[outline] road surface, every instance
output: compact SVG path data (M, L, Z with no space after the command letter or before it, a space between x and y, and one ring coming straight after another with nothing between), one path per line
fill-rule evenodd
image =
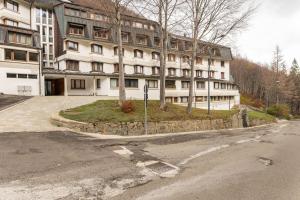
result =
M186 135L153 138L104 140L69 132L17 133L0 133L0 200L64 199L68 200L75 199L150 200L194 200L198 199L211 200L300 200L300 121L290 121L259 128L219 131Z

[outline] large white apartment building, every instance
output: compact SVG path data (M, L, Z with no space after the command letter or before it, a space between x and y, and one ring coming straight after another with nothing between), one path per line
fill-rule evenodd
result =
M102 6L96 1L90 0L65 0L61 1L55 0L48 1L42 0L31 1L11 0L0 0L0 92L12 94L39 95L81 95L118 96L118 62L116 32L109 22L109 18L105 13ZM149 86L149 99L159 99L159 29L156 23L126 10L123 14L123 26L122 31L124 48L123 52L124 56L126 95L128 99L143 99L143 88L146 82ZM229 63L232 59L230 48L218 45L210 44L214 51L211 61L211 71L208 72L209 57L205 50L199 52L196 62L194 100L199 107L205 107L207 99L208 75L211 79L211 98L214 109L226 109L239 103L239 91L230 77ZM190 68L188 61L190 57L189 52L191 45L190 38L170 34L168 58L166 73L166 101L176 103L186 103L188 99ZM16 41L10 40L19 36L11 37L11 30L25 32L31 32L31 37L24 43L21 38ZM26 51L26 60L19 60L19 53L11 53L11 59L9 58L7 49L20 49ZM28 88L28 92L19 92L24 87ZM39 62L34 55L41 54ZM205 43L199 42L200 47Z

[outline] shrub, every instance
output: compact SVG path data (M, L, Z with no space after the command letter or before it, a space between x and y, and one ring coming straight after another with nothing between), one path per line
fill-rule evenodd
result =
M121 108L122 112L126 113L130 113L135 111L135 106L133 102L131 101L124 101L121 106Z
M279 118L283 118L290 119L290 109L288 105L282 104L278 104L280 105L273 105L267 109L267 113L271 115L275 116Z

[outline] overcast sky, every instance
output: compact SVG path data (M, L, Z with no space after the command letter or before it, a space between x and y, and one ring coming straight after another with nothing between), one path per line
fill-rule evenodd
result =
M236 41L234 52L237 50L242 56L247 56L251 60L263 63L270 63L272 59L272 53L274 50L276 45L279 45L281 49L287 64L289 67L291 64L293 59L296 58L300 63L300 0L257 0L255 1L261 5L251 20L248 29L236 36Z

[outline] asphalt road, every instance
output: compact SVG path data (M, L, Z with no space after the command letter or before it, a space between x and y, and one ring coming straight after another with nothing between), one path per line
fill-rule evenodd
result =
M193 200L197 199L212 200L249 200L300 200L300 122L294 121L292 122L284 122L266 127L252 129L219 131L187 135L128 140L104 140L69 132L23 133L0 133L0 200L64 199L68 200L75 199L152 200Z

